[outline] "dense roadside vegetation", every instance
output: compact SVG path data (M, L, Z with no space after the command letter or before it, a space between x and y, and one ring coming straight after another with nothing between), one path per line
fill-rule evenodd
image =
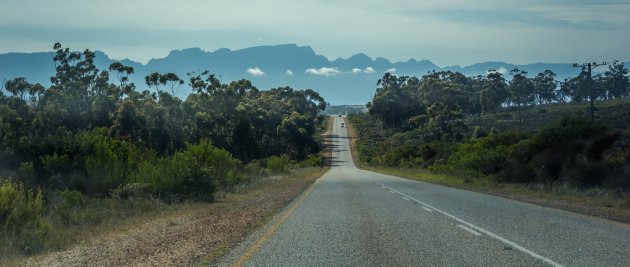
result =
M529 79L524 71L512 70L512 80L506 80L501 73L490 70L487 76L467 77L457 72L431 72L419 78L387 74L380 80L373 100L367 104L370 113L348 116L357 133L359 161L366 167L395 168L404 172L411 170L429 175L443 175L459 180L461 184L514 185L578 192L600 195L615 200L616 205L630 206L630 101L630 86L627 69L621 64L613 64L604 74L595 76L593 80L596 103L596 119L593 123L588 115L588 79L584 70L578 77L556 82L553 72L545 71Z
M206 72L189 74L188 81L193 90L185 101L175 97L175 92L186 81L174 74L153 73L145 78L146 84L156 90L138 92L128 78L134 72L133 68L115 62L106 70L98 70L94 64L95 55L92 51L74 52L55 43L54 72L50 87L29 83L24 77L3 82L0 94L0 255L35 252L61 247L73 241L73 231L86 225L96 226L107 220L121 218L185 200L212 201L218 189L226 190L273 172L283 172L295 166L320 166L323 162L320 152L320 134L327 120L318 113L326 108L325 100L312 90L295 90L288 87L260 91L246 79L223 84L215 75Z

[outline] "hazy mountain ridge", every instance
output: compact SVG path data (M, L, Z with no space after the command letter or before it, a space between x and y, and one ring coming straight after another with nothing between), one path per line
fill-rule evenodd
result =
M174 72L187 81L187 73L207 70L220 76L223 83L243 78L251 80L259 89L265 89L282 86L289 86L300 89L309 88L316 90L330 102L334 104L364 104L369 100L376 86L376 81L387 71L392 71L400 75L408 75L421 76L429 71L449 70L462 72L467 75L484 75L488 69L499 69L506 72L515 68L527 71L532 76L547 69L554 71L560 80L578 74L579 70L570 64L556 64L539 63L523 65L517 65L504 62L485 62L462 67L458 66L439 67L430 61L410 59L403 62L394 62L382 57L373 58L363 53L359 53L345 59L339 58L332 60L316 53L311 47L292 44L260 46L236 50L223 48L210 52L197 48L173 50L164 58L151 59L146 65L128 59L118 60L124 64L134 67L136 73L130 77L140 90L145 90L144 77L152 72ZM38 82L46 85L50 85L50 78L54 73L53 52L40 52L36 53L12 53L0 54L0 79L8 80L17 77L26 77L32 82ZM102 70L107 70L109 65L115 61L102 52L96 50L96 65ZM189 91L183 87L178 92L179 97L185 97Z

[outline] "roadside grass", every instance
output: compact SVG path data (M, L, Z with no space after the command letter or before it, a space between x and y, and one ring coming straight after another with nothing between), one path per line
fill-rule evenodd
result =
M489 194L525 202L565 210L601 217L627 223L630 223L630 192L624 191L616 191L600 188L591 188L581 189L567 184L559 183L529 184L503 183L481 178L469 179L462 175L457 175L434 172L419 167L413 168L395 168L369 165L360 161L356 130L347 118L345 121L349 132L351 150L356 166L362 169L404 178ZM624 100L629 106L630 100ZM609 106L614 109L614 104Z
M87 199L79 206L70 206L63 203L56 194L50 201L55 202L50 210L41 218L49 227L49 234L42 240L31 241L23 239L23 242L40 242L44 249L30 253L24 253L24 248L1 242L0 266L18 266L20 261L28 257L48 252L59 251L85 243L95 236L105 235L120 229L126 228L153 218L158 217L173 211L184 209L190 206L192 202L167 203L152 197L138 197L127 199L122 199L117 197L101 199Z

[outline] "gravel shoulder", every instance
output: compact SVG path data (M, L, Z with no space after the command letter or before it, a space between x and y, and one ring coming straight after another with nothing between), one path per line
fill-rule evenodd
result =
M236 193L225 194L214 203L196 203L185 205L180 209L163 213L154 217L148 217L122 229L100 234L70 249L28 258L19 265L36 266L182 266L198 265L211 262L222 255L241 239L261 225L269 218L281 210L328 169L324 168L309 168L299 170L289 175L269 177L261 180L257 183Z

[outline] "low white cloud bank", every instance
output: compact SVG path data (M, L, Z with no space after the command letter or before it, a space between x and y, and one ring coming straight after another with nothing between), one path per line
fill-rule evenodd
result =
M286 71L286 75L289 76L293 76L294 75L292 70L288 69Z
M498 68L493 70L489 70L488 69L487 74L495 72L499 73L503 75L505 75L508 71L504 67L500 67Z
M391 68L387 70L386 69L385 73L395 74L396 72L396 68Z
M254 68L248 68L247 71L250 75L257 76L261 76L265 75L265 71L264 73L260 68L256 67Z
M335 76L341 73L340 72L338 69L335 68L323 67L318 69L312 68L310 68L305 71L305 73L314 75L329 76Z
M366 73L367 74L375 73L376 72L374 68L372 67L368 67L364 69L356 68L354 68L350 71L354 74Z

